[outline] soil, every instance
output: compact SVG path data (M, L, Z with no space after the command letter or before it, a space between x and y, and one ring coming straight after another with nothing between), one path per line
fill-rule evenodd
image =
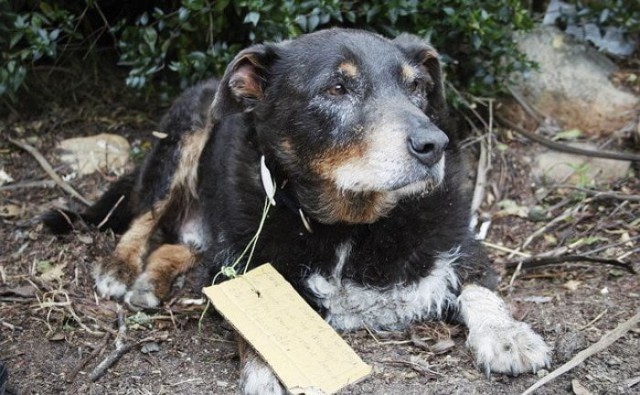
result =
M123 342L133 347L95 382L90 379L91 372L116 349L119 305L96 297L90 274L93 263L108 258L119 236L82 227L69 236L55 237L42 228L37 216L62 202L78 208L82 205L54 186L34 158L6 140L0 138L0 167L16 181L0 187L0 359L9 368L9 394L233 394L238 392L238 360L233 333L220 317L209 311L201 321L203 305L195 303L201 296L190 277L172 300L158 310L141 312L123 310L127 329ZM491 219L486 248L504 276L498 291L511 306L515 316L531 324L554 348L553 370L633 315L640 304L640 277L619 266L582 262L522 269L517 275L505 266L523 254L536 255L553 252L621 260L640 272L640 201L640 182L635 173L611 185L594 185L600 189L636 198L596 198L584 191L542 186L531 178L530 163L540 148L506 131L492 135L491 167L480 219ZM465 344L465 328L439 323L418 323L405 332L371 333L364 330L342 336L374 370L371 377L340 392L347 394L518 394L540 379L547 371L513 377L494 373L489 380L478 370ZM110 132L126 136L136 152L143 153L149 148L159 109L132 109L106 101L101 105L74 104L22 118L8 117L2 121L2 132L34 145L62 176L71 174L68 168L59 164L54 154L54 144L64 138ZM640 330L637 326L603 351L540 390L539 394L587 393L598 394L640 394ZM68 177L68 182L85 196L93 200L118 176L113 170L80 178ZM509 199L524 209L537 208L521 216L502 210L498 203ZM575 212L555 224L548 221L573 208ZM547 225L524 249L522 242ZM614 139L608 147L623 148L625 141ZM505 251L520 250L514 257Z

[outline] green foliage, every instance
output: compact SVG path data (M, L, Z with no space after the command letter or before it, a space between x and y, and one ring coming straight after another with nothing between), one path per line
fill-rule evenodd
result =
M73 23L75 16L68 11L57 6L41 1L38 11L18 13L13 11L7 0L0 0L0 47L1 51L0 60L0 96L7 95L12 98L18 89L22 85L27 74L27 68L43 58L55 59L58 55L58 46L63 36L73 36Z
M255 42L276 41L334 26L364 28L392 37L402 32L410 32L430 40L440 51L447 66L448 79L459 89L478 95L494 95L512 72L524 70L531 65L517 49L511 37L513 30L525 30L532 27L532 21L519 0L497 0L493 2L478 0L390 0L384 1L294 0L242 0L233 2L228 0L164 0L156 3L156 8L114 23L110 31L116 41L120 65L128 67L127 86L147 92L159 87L177 86L181 89L211 75L220 75L225 66L238 50ZM83 37L72 28L83 22L82 17L60 7L40 3L40 10L29 12L14 12L5 0L0 0L3 13L0 22L0 36L3 55L0 71L1 94L14 94L23 81L28 68L43 57L58 59L60 42L82 42ZM85 35L105 26L96 26L84 31ZM88 0L85 7L94 9L98 6Z

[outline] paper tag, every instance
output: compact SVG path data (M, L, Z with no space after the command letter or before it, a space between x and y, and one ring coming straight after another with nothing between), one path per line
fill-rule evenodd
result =
M215 307L271 367L287 390L294 394L332 394L349 384L357 382L369 375L371 370L349 346L302 298L288 282L269 264L265 264L235 279L205 288L203 291Z

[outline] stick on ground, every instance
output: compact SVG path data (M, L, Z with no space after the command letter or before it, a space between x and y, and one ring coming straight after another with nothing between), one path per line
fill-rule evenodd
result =
M90 380L95 381L104 375L108 369L120 359L126 353L131 350L132 346L130 343L124 343L124 339L126 336L126 330L127 330L124 313L120 308L118 314L118 324L119 326L117 335L115 341L116 349L112 352L101 362L93 370L90 375Z
M54 182L68 193L79 200L87 206L90 206L94 203L87 199L74 189L59 176L40 152L34 147L24 142L10 138L7 138L10 142L31 154Z
M625 334L640 322L640 310L638 310L635 315L625 322L619 325L613 330L606 334L596 343L580 352L573 358L537 382L521 394L526 395L532 394L536 390L567 372L576 367L590 357L608 347Z

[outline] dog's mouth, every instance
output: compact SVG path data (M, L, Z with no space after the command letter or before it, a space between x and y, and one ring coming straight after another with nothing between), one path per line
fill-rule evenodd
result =
M437 163L432 166L411 166L408 168L404 168L392 173L386 171L381 174L377 174L374 170L370 176L359 180L352 172L352 177L348 179L351 182L347 185L340 185L345 178L339 178L336 185L341 190L358 193L392 193L395 197L400 197L419 194L427 194L434 190L442 181L444 177L445 160L443 156Z
M438 163L424 171L422 175L418 177L399 179L399 183L389 190L398 197L420 194L428 194L440 185L444 178L444 156Z

